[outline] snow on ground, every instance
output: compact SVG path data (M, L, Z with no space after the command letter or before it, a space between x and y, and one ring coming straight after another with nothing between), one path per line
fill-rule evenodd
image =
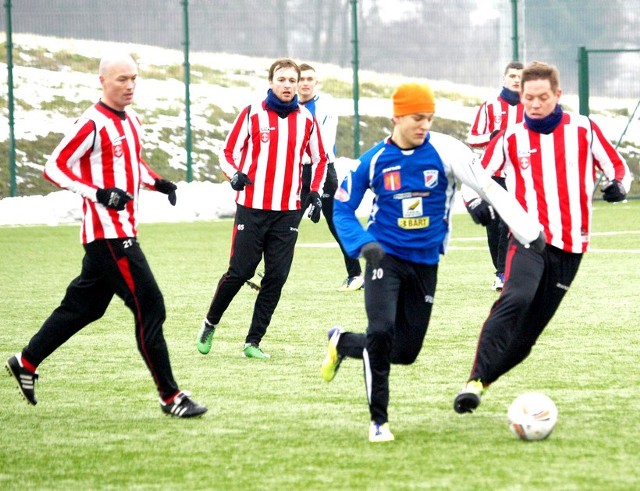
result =
M165 194L141 189L139 203L139 223L176 222L188 222L232 217L235 212L235 193L228 183L196 182L178 182L176 207L171 206ZM35 225L46 225L53 226L67 224L80 223L82 216L82 198L70 191L62 190L43 196L13 197L0 200L0 226ZM340 157L335 164L340 181L357 161ZM357 212L358 216L367 217L371 209L372 194L368 192ZM457 199L454 212L465 212L461 199Z

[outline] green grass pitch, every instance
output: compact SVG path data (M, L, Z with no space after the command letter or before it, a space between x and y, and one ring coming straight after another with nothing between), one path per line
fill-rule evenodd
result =
M441 261L432 322L420 357L412 367L392 367L390 421L396 442L373 445L368 442L368 413L360 362L347 359L333 383L323 383L318 370L326 348L326 329L337 323L350 330L365 329L363 292L341 293L335 291L345 276L342 259L324 223L303 222L291 274L262 347L274 357L268 361L247 360L240 356L256 293L243 287L222 320L209 356L199 355L194 341L217 281L227 266L232 221L141 225L140 241L165 296L168 315L164 328L177 381L210 409L202 419L180 420L162 415L152 380L136 349L132 316L117 297L103 318L80 332L41 365L36 407L27 405L4 370L0 379L0 489L106 489L431 490L627 490L640 488L638 428L640 409L640 332L640 200L613 205L597 202L594 209L592 251L585 256L578 276L560 309L526 361L491 386L476 414L460 416L452 410L452 400L469 374L480 327L496 295L490 288L493 273L483 230L466 215L455 215L451 250ZM82 250L78 240L78 226L6 227L0 229L0 342L2 362L22 347L59 302L69 281L79 272ZM559 409L559 422L549 440L523 443L512 436L506 422L507 407L518 394L535 389L551 396Z

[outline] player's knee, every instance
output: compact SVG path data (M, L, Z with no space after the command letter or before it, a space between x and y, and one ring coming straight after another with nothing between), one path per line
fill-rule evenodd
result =
M390 350L391 346L392 339L389 332L385 330L369 329L367 333L366 338L367 351L371 352L376 351Z
M410 347L406 347L403 349L395 349L395 346L393 352L392 350L391 362L395 364L404 365L409 365L414 363L418 356L419 352L420 351Z

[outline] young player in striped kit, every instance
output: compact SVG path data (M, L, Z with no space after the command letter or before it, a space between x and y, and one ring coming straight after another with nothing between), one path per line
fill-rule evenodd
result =
M301 77L298 86L298 94L300 102L314 115L320 126L324 146L328 157L326 177L321 197L322 203L322 211L330 231L340 246L347 272L347 277L342 286L338 287L338 291L348 292L361 290L364 283L359 259L350 258L339 241L333 220L333 199L338 186L338 179L334 164L335 160L335 144L338 121L337 115L331 106L330 100L325 96L321 97L316 91L318 82L315 69L307 64L301 64ZM306 161L303 168L301 200L303 203L310 189L311 177L311 170L310 161Z
M547 244L542 253L527 249L512 239L507 256L507 274L504 287L482 328L472 369L467 384L454 400L454 410L459 413L473 412L478 406L487 387L526 358L536 341L555 313L577 273L583 254L588 249L591 226L592 196L595 187L596 171L600 170L609 181L602 194L605 201L614 202L624 200L631 184L631 176L627 164L606 138L596 123L588 117L564 112L558 102L562 93L557 68L544 63L534 62L523 69L521 99L525 109L524 122L510 126L490 142L481 164L492 173L502 169L506 171L507 189L543 228Z
M83 217L81 239L85 252L80 275L71 282L62 301L22 351L7 361L7 370L17 380L19 389L30 404L36 405L34 385L38 377L36 369L54 351L87 325L103 316L114 295L121 298L134 315L136 341L139 351L152 375L160 395L160 406L165 413L178 417L190 417L202 415L208 409L189 398L189 392L180 391L172 373L168 352L162 329L166 314L163 297L137 240L137 212L140 185L167 194L172 206L176 203L176 184L159 177L143 160L140 137L142 129L137 116L125 108L132 103L137 80L137 66L129 55L116 54L103 57L99 67L99 76L103 91L100 102L86 110L56 148L45 165L44 176L54 184L83 196Z
M430 132L435 110L434 97L430 87L409 82L398 87L393 95L393 117L394 127L392 135L362 155L357 168L347 176L335 195L334 216L340 240L351 257L363 256L366 260L364 296L368 322L366 334L343 331L340 327L330 328L327 354L322 363L321 372L324 381L332 381L344 357L362 358L370 413L369 441L386 442L394 439L388 423L389 379L391 364L412 364L420 353L429 322L435 295L439 258L446 250L451 229L451 214L457 179L481 193L482 197L502 212L506 221L514 226L514 234L525 244L535 248L542 240L538 222L528 217L518 203L475 162L473 152L462 142L444 134ZM355 214L368 188L372 190L375 196L367 227L363 227Z
M319 193L325 178L326 155L315 119L307 109L299 105L296 92L301 70L295 62L287 58L276 60L271 66L269 72L270 87L266 99L243 109L237 117L226 139L220 161L221 168L237 192L236 198L237 208L232 239L232 250L228 269L220 278L208 312L201 326L195 345L202 355L210 351L215 330L228 306L245 282L251 278L264 255L265 272L254 306L253 316L242 353L247 357L262 359L271 357L260 348L260 342L266 333L291 267L300 219L300 209L308 210L312 221L318 223L322 205ZM312 169L311 190L301 208L300 199L302 160L307 151L310 156Z
M467 141L470 146L482 151L488 146L490 140L509 125L521 122L524 116L524 108L520 101L520 82L523 64L514 60L506 65L503 76L503 89L496 99L485 101L479 108L475 119L469 131ZM493 265L495 269L495 278L493 287L497 292L502 289L504 282L504 271L508 239L508 228L499 215L485 202L477 198L466 204L467 209L475 222L486 227L487 240ZM492 178L504 187L505 178L500 170Z

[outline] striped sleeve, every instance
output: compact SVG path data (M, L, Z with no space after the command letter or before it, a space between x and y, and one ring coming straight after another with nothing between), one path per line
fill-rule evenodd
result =
M319 192L323 187L326 176L326 172L327 154L324 147L322 135L321 135L317 121L313 117L313 121L310 127L309 145L308 145L311 158L312 172L312 181L310 187L311 191Z
M90 165L90 157L95 141L96 126L92 120L81 118L74 125L73 129L59 143L46 163L44 169L44 177L49 181L60 188L67 189L95 202L97 186L93 184L90 178L85 178L79 169Z
M467 140L468 144L473 147L483 147L489 144L491 132L490 107L490 103L487 101L480 106L469 132Z
M598 168L602 171L606 178L610 181L615 179L622 183L627 193L629 192L632 179L630 171L626 162L606 138L599 127L594 121L590 120L593 132L592 151Z
M235 173L244 168L244 163L247 159L247 153L249 149L251 132L250 128L251 122L249 118L249 114L251 106L246 106L236 118L229 133L226 138L220 156L220 166L222 171L228 179L231 179ZM248 173L246 168L243 172Z

